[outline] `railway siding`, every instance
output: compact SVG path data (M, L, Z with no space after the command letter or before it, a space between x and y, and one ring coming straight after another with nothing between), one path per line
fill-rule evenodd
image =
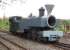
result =
M0 50L9 50L9 48L1 42L0 43Z
M18 44L20 43L17 44L13 42L14 41L10 41L11 39L10 40L4 37L1 36L5 35L4 36L8 35L9 37L7 38L9 38L11 37L7 34L0 32L1 33L0 36L0 43L2 44L7 48L9 49L7 50L27 50L26 47L25 49L23 45L23 47L19 45Z
M14 45L8 41L7 41L4 39L0 38L0 40L6 47L7 45L8 50L24 50L20 48L19 47Z
M1 35L3 34L0 35L3 39L4 38L20 46L25 47L27 46L24 46L24 40L20 38L19 38L16 36L15 36L8 34Z
M59 41L59 42L67 44L70 44L70 33L66 33L65 32L64 37L62 37Z
M70 50L70 44L67 44L58 42L54 44L56 45L55 46L59 48L62 48L64 50Z

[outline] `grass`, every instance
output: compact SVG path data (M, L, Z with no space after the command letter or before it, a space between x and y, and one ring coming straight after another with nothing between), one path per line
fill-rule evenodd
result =
M2 20L1 18L0 21L0 28L1 30L5 30L9 31L9 23L8 19Z

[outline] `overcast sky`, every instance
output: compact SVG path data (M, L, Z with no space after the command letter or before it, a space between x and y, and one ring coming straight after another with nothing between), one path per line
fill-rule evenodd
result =
M35 16L36 16L40 15L38 14L38 10L40 7L44 7L45 9L45 4L54 4L55 6L51 14L55 16L56 18L65 19L70 19L70 0L24 0L27 2L23 3L20 3L18 0L17 3L15 2L11 5L7 5L5 11L3 10L5 9L1 9L0 7L0 17L3 17L4 13L5 12L5 16L9 17L10 16L15 16L13 15L17 16L15 15L26 17L31 13ZM47 15L47 12L45 10L45 15Z

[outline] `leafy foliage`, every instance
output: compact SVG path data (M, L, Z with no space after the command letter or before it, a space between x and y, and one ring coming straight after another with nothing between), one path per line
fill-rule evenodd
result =
M57 30L64 31L65 31L64 25L65 26L66 25L70 25L70 20L61 20L61 21L57 27ZM67 29L67 31L68 31L68 30Z

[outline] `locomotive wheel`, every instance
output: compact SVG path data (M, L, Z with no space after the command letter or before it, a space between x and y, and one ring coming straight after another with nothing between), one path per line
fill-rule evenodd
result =
M40 38L36 38L38 39L36 40L40 42L41 41Z
M9 31L12 33L10 34L16 35L18 34L14 31Z
M48 42L48 37L44 37L46 38L43 38L43 42L45 43Z
M30 30L24 30L24 38L31 39L32 39L32 34Z
M28 40L29 39L32 39L32 34L29 32L27 35Z
M48 41L48 37L38 37L37 40L38 41L45 43L49 42Z
M34 40L37 40L37 38L35 37L31 38Z
M23 37L26 38L27 38L27 35L28 31L26 30L24 30L24 34Z
M32 28L31 34L32 32L32 40L37 40L37 30L33 29Z

